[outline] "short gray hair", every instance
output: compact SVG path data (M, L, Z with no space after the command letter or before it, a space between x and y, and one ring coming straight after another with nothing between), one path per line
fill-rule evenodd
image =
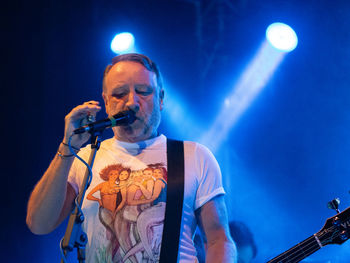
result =
M148 70L155 73L156 75L157 81L157 85L159 88L159 92L163 87L163 83L161 74L159 69L156 63L154 62L148 57L142 54L134 53L127 53L129 54L124 54L116 56L117 57L112 58L112 63L107 66L104 71L103 78L103 91L105 91L105 80L106 76L112 67L119 62L124 61L130 61L138 63L142 65Z

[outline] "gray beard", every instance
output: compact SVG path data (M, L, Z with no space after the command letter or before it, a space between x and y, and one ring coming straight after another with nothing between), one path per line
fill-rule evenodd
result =
M140 129L139 127L135 128L132 127L132 125L124 127L123 126L117 127L113 127L113 130L116 138L121 140L124 141L131 141L135 142L137 141L149 139L154 137L157 136L157 130L159 126L161 120L161 116L160 111L154 111L151 116L148 122L147 123L143 122L139 124L143 125L140 132L136 131ZM135 121L139 121L141 120L137 120ZM141 137L142 139L139 138Z

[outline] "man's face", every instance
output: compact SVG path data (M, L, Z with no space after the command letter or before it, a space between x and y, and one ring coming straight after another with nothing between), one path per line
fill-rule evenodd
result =
M108 73L105 78L105 89L103 92L103 97L108 115L112 116L122 111L131 110L135 113L136 119L131 125L125 126L118 126L113 128L115 136L118 140L129 142L135 142L145 140L156 136L158 127L160 122L160 112L163 107L163 93L157 86L156 74L148 70L142 65L136 62L128 61L122 61L115 64Z

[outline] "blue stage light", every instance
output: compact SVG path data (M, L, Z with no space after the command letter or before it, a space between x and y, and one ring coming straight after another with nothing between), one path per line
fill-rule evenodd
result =
M131 33L125 32L124 33L120 33L116 35L113 39L111 43L111 49L114 53L119 54L127 53L135 51L134 50L134 37Z
M254 100L269 81L287 53L279 50L272 46L265 40L253 59L248 65L234 86L231 92L226 98L220 111L211 126L201 138L200 142L209 147L213 152L217 151L224 140L227 137L230 130L249 106L251 105Z
M294 30L289 26L285 24L281 23L273 23L267 28L266 33L266 37L270 44L277 49L281 51L288 52L289 52L295 49L298 43L298 39L296 34Z
M187 140L197 140L200 133L204 130L201 123L192 115L189 106L183 98L176 93L176 89L171 88L171 86L164 81L166 85L164 104L165 106L163 112L166 116L166 118L164 118L164 122L168 124L174 134L172 135L180 139Z

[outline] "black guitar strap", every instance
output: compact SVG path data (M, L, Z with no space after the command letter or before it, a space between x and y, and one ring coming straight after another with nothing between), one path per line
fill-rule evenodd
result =
M160 257L160 263L176 263L178 256L179 240L181 228L181 223L183 203L184 193L184 146L182 141L167 139L167 165L168 169L167 184L167 196L165 216L164 224Z

